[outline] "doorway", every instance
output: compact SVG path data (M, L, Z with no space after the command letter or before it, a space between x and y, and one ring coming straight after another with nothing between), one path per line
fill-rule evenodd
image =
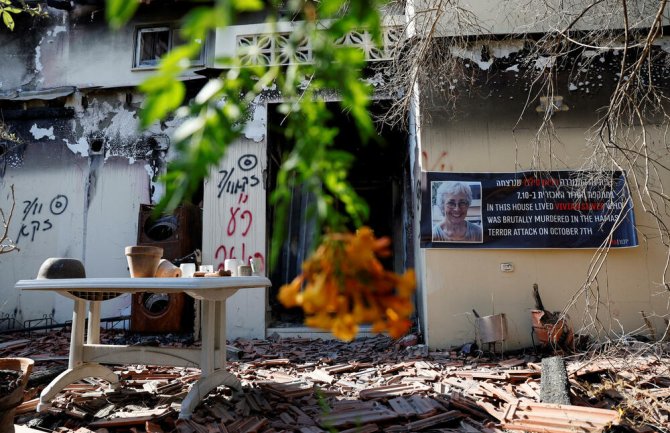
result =
M339 104L330 102L329 107L332 114L331 125L339 129L334 148L347 151L356 156L349 173L349 181L359 195L369 204L369 217L365 224L372 228L377 237L388 236L392 241L392 256L382 261L386 268L399 272L413 265L412 249L405 228L410 225L412 208L411 204L408 150L408 137L406 132L386 127L378 128L378 140L372 140L366 144L362 143L352 119L341 111ZM277 263L268 265L268 275L272 282L268 297L268 327L302 327L304 316L299 308L286 309L277 299L279 288L292 280L300 273L302 263L316 245L319 235L316 231L314 221L310 222L307 210L312 202L310 195L297 186L293 191L285 229L286 234ZM277 111L278 104L269 104L268 109L268 199L276 185L276 176L284 155L290 150L292 145L282 134L282 121L285 116ZM274 211L272 203L268 202L268 233L273 233ZM370 108L373 114L382 110L383 106L377 105Z

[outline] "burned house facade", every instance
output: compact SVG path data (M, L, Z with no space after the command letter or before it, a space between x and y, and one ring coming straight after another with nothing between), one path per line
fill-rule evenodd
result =
M568 193L552 184L581 171L590 150L589 132L616 86L618 51L580 51L556 73L556 90L549 99L531 98L533 79L524 73L541 70L555 61L550 54L535 51L532 39L499 40L529 23L504 20L489 1L476 1L471 8L492 38L482 41L449 23L442 23L436 40L452 41L455 35L468 36L459 49L450 47L452 69L417 82L405 115L404 128L387 126L379 129L385 146L360 144L345 113L334 112L340 130L336 143L358 157L350 178L357 191L370 202L372 228L393 240L393 256L385 265L397 271L413 266L417 271L416 328L432 348L461 344L479 337L473 309L483 316L506 314L506 348L531 344L532 285L538 284L547 310L567 310L575 330L591 318L596 310L607 310L607 333L635 331L641 324L640 310L660 332L669 309L662 281L668 251L639 198L633 198L634 218L627 219L629 244L608 248L606 260L598 261L606 233L581 242L603 214L595 213L592 226L579 223L581 209L554 209L556 196ZM172 156L171 134L180 123L174 119L139 130L138 113L144 97L134 88L155 70L157 58L178 43L179 20L187 6L178 1L173 8L145 5L127 26L118 31L108 30L101 7L77 4L73 10L49 8L49 17L17 23L15 32L2 31L4 62L0 86L3 127L17 139L2 141L0 168L3 209L10 205L10 186L14 186L16 206L9 232L21 251L0 255L0 312L3 326L46 317L62 323L71 317L71 301L49 294L20 293L13 288L17 280L33 278L45 257L82 258L89 277L128 276L124 246L157 241L142 217L143 206L155 203L162 193L157 178ZM235 142L192 201L195 209L182 223L196 232L183 231L184 246L170 258L178 259L200 248L203 262L220 268L227 259L267 258L274 211L268 201L282 152L291 146L280 132L282 118L275 108L282 95L270 95L257 101L243 136ZM311 198L296 188L291 205L288 233L278 265L266 268L274 287L240 291L228 303L228 337L264 337L278 331L283 335L314 335L314 331L299 326L299 316L282 308L275 299L279 286L296 276L316 234L304 215ZM215 57L232 53L240 45L260 44L270 30L256 16L217 32L203 42L202 52L182 78L193 96L216 68ZM436 242L429 233L442 217L435 195L440 181L470 184L472 195L464 206L456 199L453 207L466 209L466 219L482 228L478 242ZM429 2L407 2L398 13L385 15L384 48L365 52L370 64L392 63L393 48L406 38L427 39L420 19L408 19ZM372 111L383 113L397 96L382 87L393 81L392 70L370 72L370 82L380 88ZM130 315L132 300L121 297L103 304L103 316ZM543 147L536 140L548 103L555 140ZM277 57L278 43L258 47L267 58ZM661 121L649 139L664 149ZM577 81L571 71L587 63L594 65ZM290 31L291 23L281 23L271 38ZM550 29L537 23L529 31L539 34ZM578 221L562 223L569 211ZM594 264L598 265L598 279L591 278ZM660 68L658 82L668 79ZM661 173L658 188L668 178ZM545 229L552 240L542 240ZM629 186L634 173L626 173ZM664 54L662 43L654 49Z

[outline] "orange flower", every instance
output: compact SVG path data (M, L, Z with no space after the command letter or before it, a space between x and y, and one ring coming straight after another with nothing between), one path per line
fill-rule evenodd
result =
M354 320L353 316L350 313L345 315L336 317L333 322L331 332L339 339L343 341L350 341L354 339L358 331L358 326Z
M395 339L399 338L406 334L409 330L411 326L411 322L407 319L403 319L395 321L390 321L388 324L388 331L390 336Z
M310 316L305 319L305 324L308 326L328 330L330 329L333 323L333 319L329 316L331 315L321 313L316 315Z
M368 307L364 305L359 295L354 302L354 306L352 312L354 319L357 323L369 323L373 322L379 318L380 314L378 308L374 305Z
M413 311L413 306L409 298L404 298L392 297L388 297L383 301L387 308L386 312L388 317L394 318L403 317L408 317Z
M398 295L402 297L410 297L414 293L416 286L416 278L415 273L413 269L408 269L403 275L399 277L397 281L397 285Z
M332 233L325 235L322 243L312 255L303 264L303 275L280 289L279 299L286 307L301 306L306 314L305 325L329 330L338 338L349 342L357 335L359 323L373 323L373 332L388 332L394 339L407 332L412 324L409 318L413 311L411 298L416 286L414 271L410 269L401 275L385 270L378 258L389 256L391 252L389 238L376 239L371 229L362 226L356 233Z
M278 297L280 301L284 306L288 308L295 307L300 305L299 298L300 289L303 281L303 276L298 276L289 284L285 285L281 287L279 292Z
M385 320L378 320L373 323L372 330L373 333L379 333L383 332L387 329L387 325Z

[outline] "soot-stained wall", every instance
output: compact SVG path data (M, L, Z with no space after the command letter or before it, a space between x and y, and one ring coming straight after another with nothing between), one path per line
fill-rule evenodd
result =
M127 102L133 99L132 92L115 90L84 94L78 93L58 101L50 101L51 107L36 107L20 110L13 108L5 109L10 115L5 124L22 143L4 143L4 153L0 160L0 188L1 206L7 213L11 204L10 187L14 185L16 205L8 232L20 250L0 256L0 312L21 321L53 314L57 321L69 320L71 315L70 301L62 297L43 293L20 293L13 288L16 280L34 278L41 263L48 257L72 257L84 260L88 277L128 276L124 247L137 242L137 223L140 204L150 203L160 195L156 178L165 165L170 149L170 134L174 128L173 122L167 122L144 131L138 129L137 104ZM127 314L128 299L122 297L103 305L103 315Z

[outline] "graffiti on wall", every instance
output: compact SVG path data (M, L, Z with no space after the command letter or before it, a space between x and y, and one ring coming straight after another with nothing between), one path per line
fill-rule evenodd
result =
M444 171L451 170L451 164L447 168L448 158L448 153L445 151L440 152L437 156L431 155L428 151L424 150L421 152L423 171Z
M64 213L68 205L68 196L61 194L57 194L50 200L43 200L38 197L28 200L23 200L21 227L16 238L16 244L19 244L22 238L33 243L38 233L48 231L52 229L54 225L53 217L57 217Z
M262 189L261 182L258 172L260 168L257 155L248 153L239 157L232 167L219 171L221 178L217 184L218 191L217 198L221 198L225 194L232 198L237 197L232 206L227 207L224 218L225 233L227 241L220 244L215 251L214 257L217 269L224 269L224 262L228 259L237 259L247 264L251 258L260 258L264 264L265 258L263 253L252 248L248 239L249 234L258 229L254 223L254 211L250 206L249 198Z
M247 192L261 183L257 175L249 173L258 166L258 159L256 155L250 154L245 154L240 157L237 162L237 167L232 167L218 171L223 176L217 185L218 189L218 193L217 197L220 199L223 193L234 195ZM236 168L241 171L236 173Z

